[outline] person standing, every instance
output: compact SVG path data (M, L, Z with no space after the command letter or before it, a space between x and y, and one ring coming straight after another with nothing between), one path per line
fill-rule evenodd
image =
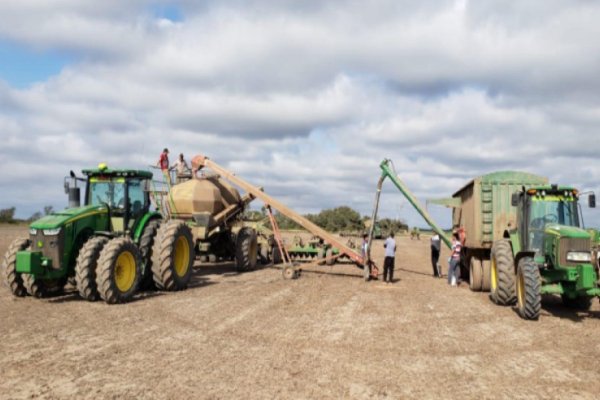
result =
M431 238L431 259L433 271L433 277L441 277L441 272L438 265L439 258L440 254L441 244L441 240L439 234L435 233Z
M366 259L368 252L368 236L365 232L363 235L363 238L361 246L361 254L364 260L365 259Z
M394 237L394 233L390 232L389 236L386 240L384 244L385 251L384 268L384 275L383 273L384 282L391 283L393 282L393 278L395 258L396 244Z
M187 178L191 178L191 170L188 165L184 158L183 152L182 154L181 152L175 164L169 170L176 169L176 183L181 183Z
M448 284L455 287L457 286L458 278L458 268L460 261L460 256L462 248L462 244L460 240L458 232L454 232L453 235L451 254L449 261L448 278Z
M168 148L164 148L162 153L160 154L159 159L157 162L157 167L159 167L164 176L170 186L171 182L169 168L169 160L168 156L169 152Z

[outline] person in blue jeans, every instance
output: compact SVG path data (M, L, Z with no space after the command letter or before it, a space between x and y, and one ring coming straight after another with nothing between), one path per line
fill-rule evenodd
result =
M462 248L462 244L459 238L458 232L454 232L453 235L451 255L449 259L448 278L448 283L452 286L457 286L458 278L459 265L460 261L460 256Z

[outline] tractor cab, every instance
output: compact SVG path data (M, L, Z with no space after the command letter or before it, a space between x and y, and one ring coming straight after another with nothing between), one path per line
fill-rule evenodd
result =
M547 254L544 247L549 246L556 240L565 241L564 245L581 247L589 252L589 235L582 229L583 223L580 212L579 203L579 190L569 187L560 187L556 185L547 186L525 189L514 194L512 198L512 205L517 207L517 221L520 237L522 251L535 253L536 258ZM595 207L595 199L593 194L588 197L590 207ZM577 261L590 261L586 259Z
M120 169L111 169L101 163L97 169L86 169L82 171L86 177L85 206L106 206L109 211L111 228L112 232L123 232L134 229L140 219L150 210L150 199L148 189L148 182L152 177L152 173L140 170Z

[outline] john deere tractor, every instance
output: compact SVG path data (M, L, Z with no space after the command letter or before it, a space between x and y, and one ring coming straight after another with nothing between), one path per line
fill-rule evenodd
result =
M37 297L44 297L61 291L70 278L75 283L80 296L89 301L102 299L109 303L125 302L133 296L140 284L148 286L155 284L159 289L176 290L185 288L190 279L194 257L194 246L189 228L182 221L171 221L161 224L161 214L150 211L149 181L153 178L151 172L128 169L111 169L101 163L98 168L82 170L86 178L78 178L71 172L74 187L64 187L70 194L70 208L44 217L32 223L29 228L29 238L19 238L12 243L4 258L3 266L7 285L15 296L31 295ZM79 192L76 181L85 181L85 200L83 206L79 206Z
M598 282L598 268L592 257L592 236L583 228L578 201L579 193L575 188L553 185L525 189L512 195L512 206L517 207L517 224L504 232L504 239L496 241L492 248L491 279L491 299L498 304L503 305L517 304L518 314L525 319L538 319L541 308L541 297L544 293L561 295L563 302L566 306L584 309L590 309L592 298L600 295L600 288ZM595 194L588 197L589 207L595 207Z

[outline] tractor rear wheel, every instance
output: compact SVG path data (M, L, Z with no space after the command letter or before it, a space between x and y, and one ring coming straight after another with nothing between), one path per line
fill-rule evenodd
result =
M3 269L5 281L14 296L21 297L25 296L27 292L23 282L23 278L21 274L16 272L16 258L17 252L25 250L30 246L30 240L26 238L18 238L13 241L4 256L2 268Z
M195 251L192 233L190 229L183 221L175 220L171 220L161 226L158 231L154 245L153 250L152 272L155 285L160 289L171 291L176 291L186 289L191 278L195 256Z
M483 259L482 262L482 283L481 290L484 292L489 292L490 290L490 277L491 261L487 259Z
M98 259L101 252L104 247L109 240L108 238L100 236L89 238L80 251L76 261L75 272L75 276L76 286L80 296L89 301L94 301L98 300L100 296L98 290L96 279Z
M472 256L469 263L470 264L469 279L469 287L471 291L481 291L482 287L482 268L481 261L479 258Z
M139 246L142 262L142 269L140 285L140 289L149 289L153 288L152 260L153 248L158 230L162 222L160 219L153 219L148 223L144 229L140 239Z
M330 266L335 264L335 260L333 258L333 251L330 247L326 252L326 264Z
M111 240L106 244L101 252L98 260L96 280L98 290L101 298L110 304L122 303L131 299L135 293L139 283L141 272L141 256L138 248L129 237L120 237Z
M490 278L490 297L496 304L503 305L510 305L515 303L516 299L515 281L514 264L514 260L510 243L507 239L495 241L492 248L492 254Z
M519 314L522 318L529 320L538 320L541 309L541 279L538 267L531 257L524 257L519 262L517 273L517 306Z
M575 309L582 310L588 310L591 308L592 302L593 297L583 296L572 298L567 297L566 295L562 295L561 297L564 306Z
M256 267L258 250L257 236L255 231L253 229L245 227L240 230L237 236L236 243L236 269L240 272L250 271Z

